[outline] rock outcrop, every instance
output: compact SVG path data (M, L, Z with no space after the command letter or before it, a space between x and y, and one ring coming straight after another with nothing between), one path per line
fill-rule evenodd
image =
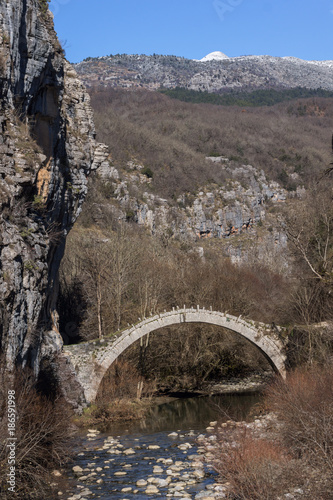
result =
M54 30L52 16L48 10L46 0L3 0L0 5L0 99L1 103L0 120L0 293L0 347L4 361L1 366L11 370L15 364L31 365L37 375L46 359L52 360L62 347L62 341L58 330L56 304L59 266L64 250L66 236L80 212L87 190L87 178L92 168L96 168L105 158L100 149L95 159L95 133L89 97L73 69L65 59Z
M234 263L249 262L252 258L259 259L267 264L282 268L286 266L286 258L282 255L287 243L286 234L280 229L274 213L279 205L283 205L288 198L302 196L302 188L289 193L276 182L267 180L265 172L250 165L237 164L222 157L206 157L208 167L210 162L219 163L227 178L222 186L212 185L203 186L194 193L184 193L174 201L162 198L149 190L151 179L143 174L145 166L135 161L128 162L126 170L122 170L120 174L111 161L105 161L102 168L98 169L97 175L109 194L110 202L102 205L97 203L91 208L90 213L97 225L107 215L115 219L135 223L147 229L151 234L167 240L172 238L184 243L194 244L206 239L219 239L221 249ZM241 238L231 238L237 235Z

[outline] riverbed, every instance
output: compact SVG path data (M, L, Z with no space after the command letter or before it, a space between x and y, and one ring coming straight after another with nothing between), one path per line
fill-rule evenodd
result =
M76 457L69 475L72 486L71 493L66 492L58 497L74 500L97 499L142 500L168 498L178 500L188 498L199 500L218 498L223 498L223 491L218 484L215 472L204 464L202 457L205 450L199 445L205 436L210 436L214 440L214 429L217 422L249 419L252 409L260 400L260 393L247 393L204 397L183 398L153 407L150 417L141 421L112 425L109 429L101 431L97 428L86 431L78 437L76 445Z

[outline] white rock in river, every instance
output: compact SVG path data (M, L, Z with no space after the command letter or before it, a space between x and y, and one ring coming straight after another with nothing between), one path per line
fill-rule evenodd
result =
M155 450L160 449L160 446L156 445L149 445L148 448L150 450Z
M164 472L162 467L158 466L154 466L153 469L153 473L155 474L159 474Z
M159 492L158 488L154 485L151 484L146 488L145 493L149 495L150 494L155 494L159 493Z
M131 448L124 450L123 454L124 453L126 455L136 454L135 453L135 451Z
M156 484L160 487L166 487L170 484L171 480L171 479L169 476L167 479L163 479L159 478L156 479L155 484Z
M146 480L142 479L141 479L136 482L136 486L141 487L143 487L147 485L148 484Z
M74 466L72 469L72 471L76 474L82 473L83 471L83 469L79 466Z
M178 437L178 433L174 432L173 432L169 434L168 433L168 437L173 437L174 438Z

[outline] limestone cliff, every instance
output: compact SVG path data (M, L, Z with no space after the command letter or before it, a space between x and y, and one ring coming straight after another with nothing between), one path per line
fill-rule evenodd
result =
M58 269L64 250L66 236L78 215L87 190L87 177L91 169L98 167L95 158L95 133L89 97L72 68L65 59L53 27L52 15L48 12L46 0L2 0L0 4L0 99L1 103L0 120L0 285L0 347L3 358L2 366L10 369L16 364L30 364L37 374L43 360L52 358L63 347L57 326L56 298Z

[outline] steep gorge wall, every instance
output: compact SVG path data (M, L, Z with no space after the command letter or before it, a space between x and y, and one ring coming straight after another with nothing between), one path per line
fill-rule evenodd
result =
M87 178L92 168L97 168L95 133L89 97L72 68L65 59L54 30L52 16L47 10L46 0L1 0L0 8L0 196L0 347L3 360L2 366L10 370L17 364L31 364L37 375L44 360L53 358L63 345L58 331L56 305L58 269L64 250L66 236L79 214L87 189Z

